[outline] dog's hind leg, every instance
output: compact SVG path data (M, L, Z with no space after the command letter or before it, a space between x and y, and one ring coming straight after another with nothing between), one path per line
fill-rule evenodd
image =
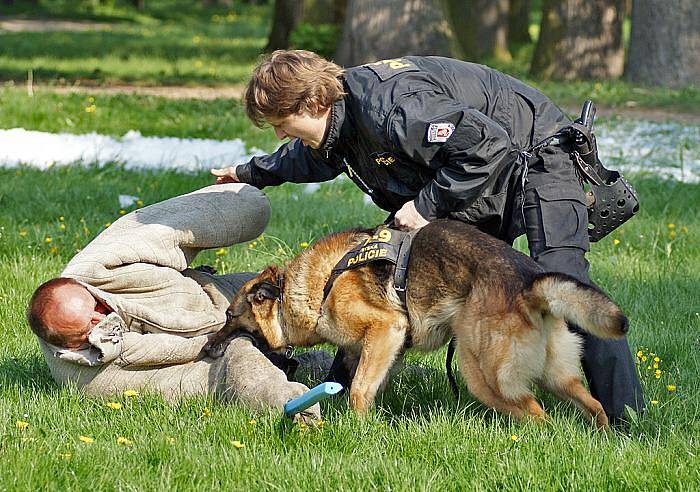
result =
M491 387L488 383L478 361L471 351L457 340L457 351L460 371L466 382L470 393L484 404L498 411L517 418L522 419L531 413L525 410L519 405L508 401L501 396L498 391Z
M608 428L608 419L602 406L586 389L582 384L579 367L581 340L576 334L570 332L563 321L552 317L545 317L545 323L549 323L550 327L545 367L542 377L539 381L540 385L564 401L570 401L592 420L599 429Z
M380 325L376 322L366 330L361 353L360 359L350 391L350 406L359 413L365 413L373 403L378 390L404 345L407 327L405 321L396 318L387 326L384 322Z

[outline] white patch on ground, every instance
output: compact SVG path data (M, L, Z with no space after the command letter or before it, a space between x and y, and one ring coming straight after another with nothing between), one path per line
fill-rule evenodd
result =
M52 166L105 164L115 162L122 163L126 169L165 169L190 172L242 163L263 152L257 149L248 149L240 139L224 141L209 139L184 139L168 137L144 137L137 131L130 131L120 138L96 134L75 135L64 133L57 134L19 129L0 130L0 167L15 167L23 164L44 170ZM595 125L602 160L606 166L627 173L652 173L660 177L693 183L700 183L700 127L671 123L657 123L627 120L608 121ZM302 193L307 194L317 192L319 185L307 184Z
M16 129L0 130L0 167L16 167L22 164L41 169L47 169L54 166L106 164L116 162L124 164L126 169L166 169L189 172L247 162L252 156L265 153L257 149L247 150L243 141L239 139L224 141L209 139L185 139L169 137L144 137L137 131L129 131L121 139L94 133L79 135L64 133L57 134Z
M664 178L671 178L688 183L700 183L700 127L673 123L656 123L628 120L608 121L596 125L595 130L601 159L606 167L619 170L624 173L652 173Z
M118 197L119 205L122 209L129 207L138 201L140 198L136 196L120 194Z

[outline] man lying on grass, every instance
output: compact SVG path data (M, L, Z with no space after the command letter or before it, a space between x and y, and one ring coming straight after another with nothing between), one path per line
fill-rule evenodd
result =
M233 340L222 359L203 358L200 351L211 335L226 323L226 310L237 289L254 274L217 275L188 267L200 250L227 246L252 239L262 232L269 218L269 205L266 196L249 185L227 185L210 187L137 210L121 218L97 237L72 259L59 277L42 284L33 295L27 313L29 324L40 339L40 344L54 379L62 384L73 384L91 394L110 395L133 389L158 392L167 400L176 401L184 396L211 394L255 406L281 408L288 400L308 390L303 384L288 381L284 372L274 365L246 337ZM323 362L320 352L306 356L306 369ZM319 417L318 405L310 409L310 416Z

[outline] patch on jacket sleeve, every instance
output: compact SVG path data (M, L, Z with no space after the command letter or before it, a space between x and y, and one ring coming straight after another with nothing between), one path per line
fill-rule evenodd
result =
M455 129L454 124L447 122L440 122L436 123L431 123L428 128L427 133L427 138L428 142L433 143L446 142L451 136Z

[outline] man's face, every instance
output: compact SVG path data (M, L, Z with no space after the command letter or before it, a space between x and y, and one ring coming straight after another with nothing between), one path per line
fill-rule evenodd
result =
M77 285L68 285L57 288L53 294L52 303L46 314L45 322L49 329L64 339L63 345L67 348L76 348L87 343L89 334L93 327L102 321L111 310L100 301L95 298L85 287Z
M299 138L303 144L316 149L320 147L323 141L330 112L330 108L315 116L308 113L294 114L282 118L268 117L267 122L274 128L276 135L279 139L290 138Z

